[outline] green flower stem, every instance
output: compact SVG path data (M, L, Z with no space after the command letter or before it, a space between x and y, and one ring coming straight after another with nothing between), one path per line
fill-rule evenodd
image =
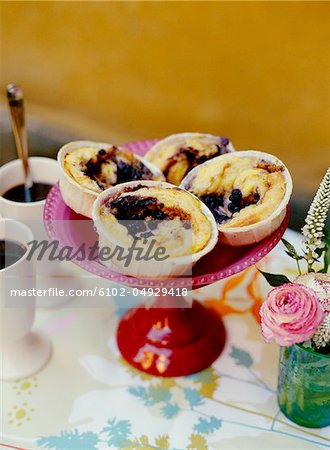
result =
M297 266L299 274L300 276L302 274L300 266L299 261L300 260L296 259Z

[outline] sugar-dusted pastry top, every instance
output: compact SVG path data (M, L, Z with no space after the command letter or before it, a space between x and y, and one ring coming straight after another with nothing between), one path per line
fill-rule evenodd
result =
M200 166L183 181L182 186L196 195L210 208L218 224L220 231L230 228L247 226L255 224L268 217L277 209L285 195L286 183L283 173L285 169L283 165L272 163L261 158L247 157L239 157L237 153L217 158L205 164Z
M148 159L161 169L164 174L167 181L173 184L178 185L189 171L198 165L203 163L208 160L215 157L234 150L228 138L199 133L182 133L180 134L172 135L160 141L146 154L146 158Z
M177 188L146 187L141 185L127 191L120 192L102 204L99 211L99 217L108 233L116 237L118 242L123 242L128 245L133 242L133 238L155 240L157 246L165 247L168 255L175 257L189 255L202 250L209 242L212 232L212 224L201 209L202 203L187 192Z
M78 148L67 153L64 158L64 168L69 175L81 186L95 192L100 192L111 186L129 181L142 179L149 180L162 179L154 175L150 169L131 152L125 149L112 146L108 148L100 149L90 146Z

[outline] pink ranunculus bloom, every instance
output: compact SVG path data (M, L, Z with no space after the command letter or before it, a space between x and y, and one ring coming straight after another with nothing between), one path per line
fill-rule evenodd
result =
M286 283L277 287L270 291L265 302L262 305L260 310L262 334L267 344L273 340L281 346L289 346L297 343L301 343L310 339L324 318L324 311L315 292L311 289L301 284L293 283Z

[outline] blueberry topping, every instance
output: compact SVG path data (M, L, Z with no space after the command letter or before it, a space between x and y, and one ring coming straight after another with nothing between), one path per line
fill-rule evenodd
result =
M214 209L220 206L223 206L223 196L216 194L208 194L203 196L202 195L201 199L209 208Z
M117 183L122 183L130 181L134 181L142 179L152 179L153 177L151 172L140 160L137 164L133 165L127 163L121 160L119 160L117 164Z
M212 211L215 218L217 222L221 223L226 221L230 218L229 217L223 214L221 214L216 211Z
M139 212L141 213L136 213L131 215L130 219L133 220L143 220L144 216L143 212Z
M225 137L222 137L219 144L214 144L212 153L208 155L204 154L199 150L192 147L180 147L172 156L168 158L166 167L163 169L164 174L167 179L171 168L176 164L185 161L187 168L183 176L184 176L192 169L198 165L203 163L207 160L211 159L215 157L223 154L228 153L227 145L229 144L229 139Z
M144 198L134 195L129 195L131 196L121 197L107 202L106 205L116 217L119 222L127 228L129 233L134 236L137 233L142 231L148 233L146 226L148 226L149 230L156 228L158 224L152 221L159 220L165 220L169 218L167 214L162 211L165 205L161 202L158 202L157 198L150 197Z
M231 195L229 196L229 200L234 203L239 203L242 199L242 192L238 189L233 189Z
M230 219L232 215L238 212L244 208L250 205L258 203L260 199L260 194L256 192L257 193L252 193L248 196L244 198L241 189L233 189L229 197L229 203L224 205L224 197L221 195L213 193L214 194L207 194L200 197L200 198L211 210L217 222L220 223L224 222Z
M89 160L86 164L85 174L97 183L100 188L104 189L108 187L108 183L107 176L102 173L102 168L104 164L107 164L111 161L115 163L117 167L117 184L135 180L146 179L153 179L153 174L142 162L132 157L129 151L126 155L125 151L119 149L113 146L112 148L107 150L101 148L96 155Z
M154 218L157 220L162 220L166 219L167 216L166 215L163 211L159 210L160 211L156 211L154 215Z
M229 203L228 206L228 210L234 214L235 213L239 211L240 211L241 207L238 205L233 203Z
M93 160L91 160L86 163L86 167L85 174L90 178L94 180L96 175L99 173L100 168L98 163L97 162L93 162Z
M206 195L205 195L200 198L211 210L217 221L217 222L221 223L228 220L229 218L227 215L223 214L223 210L224 202L223 196L218 194L208 194Z
M119 161L117 165L117 181L118 183L122 183L135 180L138 180L142 178L142 173L138 171L131 165L123 161Z
M144 235L138 235L137 238L147 238L154 234L152 231L156 229L158 225L158 221L169 220L179 215L182 221L189 221L190 217L187 213L181 212L174 208L165 207L164 203L159 201L156 197L142 197L132 194L133 195L121 196L120 195L112 200L107 201L105 205L117 219L119 223L127 228L129 234L135 236L143 231ZM182 226L186 229L190 227L190 222L183 222Z

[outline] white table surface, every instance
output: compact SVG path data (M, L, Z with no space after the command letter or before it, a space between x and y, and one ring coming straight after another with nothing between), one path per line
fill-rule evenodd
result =
M204 301L223 315L228 337L224 351L211 368L192 376L172 379L152 377L130 368L119 355L115 341L116 326L123 309L119 298L113 301L105 300L92 307L84 307L78 298L57 309L38 309L35 326L50 336L54 347L53 355L48 365L39 374L20 381L1 383L1 442L4 447L11 446L23 449L45 448L59 450L128 449L258 449L269 450L314 449L330 447L330 427L319 430L303 428L289 421L279 411L276 399L276 391L278 364L278 348L275 344L268 345L263 342L256 319L259 304L269 288L253 267L243 273L197 291L195 297ZM280 245L258 265L268 271L285 272L294 279L295 267ZM90 275L76 267L77 280L81 286L90 286ZM285 237L292 242L298 242L298 235L288 229ZM247 291L248 286L253 287L253 295Z

